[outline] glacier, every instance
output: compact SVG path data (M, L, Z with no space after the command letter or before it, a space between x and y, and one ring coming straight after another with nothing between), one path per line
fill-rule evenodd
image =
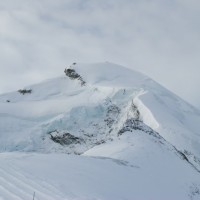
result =
M23 88L31 93L22 93L17 91L0 95L0 199L31 199L35 194L34 199L54 199L58 200L71 199L120 199L155 200L200 199L200 111L147 76L139 72L108 62L91 64L75 63L66 68L62 76Z

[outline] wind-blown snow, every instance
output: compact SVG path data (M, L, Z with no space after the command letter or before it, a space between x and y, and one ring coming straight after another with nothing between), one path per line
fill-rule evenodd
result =
M111 63L106 62L93 64L74 64L68 67L77 73L79 78L69 77L65 75L24 88L33 90L30 94L22 94L15 92L0 95L0 152L0 199L31 199L35 191L35 199L135 199L139 200L154 199L158 200L193 199L200 199L200 193L200 112L190 105L143 74Z
M144 105L140 99L140 97L141 95L145 95L145 93L141 93L143 94L139 94L137 97L134 98L134 104L136 105L142 116L142 121L147 125L153 129L156 130L159 128L159 124L155 118L150 110Z

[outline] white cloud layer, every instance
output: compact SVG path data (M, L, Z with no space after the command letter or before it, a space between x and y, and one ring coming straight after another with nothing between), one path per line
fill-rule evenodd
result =
M194 0L104 0L7 0L0 3L0 93L18 89L22 87L48 78L57 76L61 74L66 66L74 62L89 62L108 61L117 63L140 71L150 76L200 109L200 94L199 89L200 81L199 77L200 71L200 0Z

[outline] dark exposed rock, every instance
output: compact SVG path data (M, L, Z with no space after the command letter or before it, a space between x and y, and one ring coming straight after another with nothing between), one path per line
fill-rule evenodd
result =
M109 117L104 120L105 121L107 126L108 126L110 129L115 121L113 118Z
M101 140L99 141L98 141L94 144L97 145L98 145L106 143L105 140Z
M135 119L136 120L140 120L140 113L137 107L133 102L132 100L131 108L133 113L134 113Z
M145 131L143 132L150 134L148 135L152 135L157 138L161 138L161 136L156 132L148 126L141 121L133 118L129 119L127 119L124 124L122 128L119 130L118 135L118 136L123 134L124 133L128 131L132 132L134 130L138 130Z
M187 157L184 153L176 149L179 154L182 158L182 159L187 161L188 163L189 161Z
M76 72L74 69L65 69L65 71L64 71L66 75L72 79L76 79L80 77L81 76L77 73Z
M64 145L77 144L81 142L81 139L72 135L69 133L60 134L58 131L52 131L54 132L50 132L49 135L51 136L51 140L53 140L53 141L62 145ZM53 135L52 133L57 133Z
M116 119L120 113L121 111L119 107L118 108L115 104L111 104L113 105L108 106L106 115L106 119L103 120L105 121L107 126L110 128L111 128L114 123L116 120Z
M118 115L120 112L120 108L118 107L114 104L110 105L107 109L107 116L111 114L114 115Z
M32 93L32 89L27 89L29 90L25 89L21 89L17 91L19 92L19 93L23 95L27 94L31 94Z
M64 71L67 77L68 76L70 79L75 80L76 79L80 81L82 86L84 86L86 83L83 79L74 69L68 68L69 69L65 69Z

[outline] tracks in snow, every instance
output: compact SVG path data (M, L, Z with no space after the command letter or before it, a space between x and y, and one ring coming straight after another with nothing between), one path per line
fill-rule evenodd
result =
M41 181L32 179L29 177L27 177L16 170L12 167L8 166L0 166L0 200L32 200L34 192L35 192L35 200L64 200L64 198L61 193L57 190L51 185L46 182Z

